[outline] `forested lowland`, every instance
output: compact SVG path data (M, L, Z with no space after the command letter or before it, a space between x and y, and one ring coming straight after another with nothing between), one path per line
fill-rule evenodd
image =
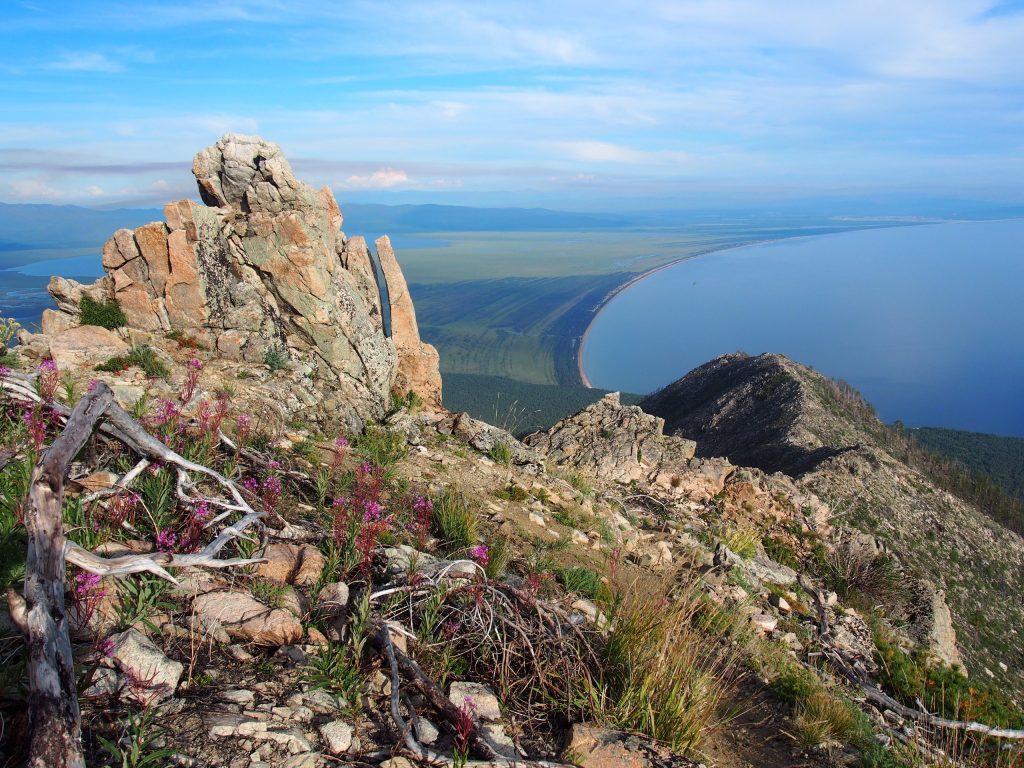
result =
M961 464L968 470L985 474L997 485L1012 496L1024 502L1024 437L1009 437L942 428L925 427L910 429L910 434L919 445L927 450L950 458Z
M444 378L444 406L453 411L465 411L474 417L502 427L518 436L549 427L558 421L579 411L603 397L608 391L580 386L575 387L527 383L503 377L471 374L446 374ZM637 404L643 397L639 395L624 393L620 399L624 405Z

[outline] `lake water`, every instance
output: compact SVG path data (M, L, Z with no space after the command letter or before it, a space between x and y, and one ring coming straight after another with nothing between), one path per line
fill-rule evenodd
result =
M716 252L654 273L615 296L593 322L583 353L583 367L594 387L636 392L652 392L718 355L733 351L782 353L829 376L845 379L864 394L886 422L901 419L909 426L940 426L1009 435L1024 435L1024 220L899 227L784 240Z

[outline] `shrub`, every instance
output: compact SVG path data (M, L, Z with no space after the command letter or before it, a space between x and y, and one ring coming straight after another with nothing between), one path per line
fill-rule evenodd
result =
M96 366L96 370L117 373L136 365L150 378L166 378L170 375L170 371L152 348L145 345L133 347L128 355L112 357L105 362Z
M83 295L79 305L80 317L80 324L85 325L97 326L112 330L126 325L127 320L116 299L110 299L100 303L88 295Z
M278 344L268 348L264 353L263 357L263 361L271 371L277 371L285 368L289 362L289 358L287 352L282 345Z
M448 553L467 550L477 543L479 522L476 512L465 495L459 491L448 489L433 503L432 518L432 530L441 539L443 547Z
M512 557L512 549L510 540L504 536L500 536L490 542L488 559L485 568L486 577L493 580L500 578L504 573Z

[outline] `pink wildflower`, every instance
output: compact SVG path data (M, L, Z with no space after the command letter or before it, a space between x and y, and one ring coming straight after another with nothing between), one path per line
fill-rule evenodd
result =
M246 444L251 433L252 424L251 417L246 414L240 414L236 420L236 438L237 442L240 447Z
M162 552L171 552L177 542L177 534L169 529L164 529L159 531L156 538L156 545L158 550Z
M186 365L187 369L186 376L179 391L179 399L182 405L186 405L193 397L197 388L200 371L203 369L203 363L198 359L194 357L189 359Z
M47 426L43 411L41 407L37 405L23 414L23 418L33 443L34 449L37 454L41 451L45 440Z
M39 394L45 402L51 402L53 399L59 384L59 372L57 366L53 360L48 359L41 362L38 367L39 377Z
M10 367L0 365L0 380L6 378L12 371Z
M470 557L483 567L486 567L489 561L489 547L486 545L477 545L469 549L469 553Z
M100 379L92 378L89 382L87 388L87 392L92 393L100 383Z
M364 509L363 516L364 522L376 522L381 520L382 514L382 509L381 504L376 501L371 500L364 502Z

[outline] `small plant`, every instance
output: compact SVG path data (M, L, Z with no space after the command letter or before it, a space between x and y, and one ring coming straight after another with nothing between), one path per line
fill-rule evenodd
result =
M283 345L277 344L267 348L263 356L263 361L271 371L277 371L287 367L289 360L288 354Z
M499 498L515 502L521 502L529 498L529 493L522 487L511 481L506 487L494 492L494 495Z
M492 580L500 578L504 573L511 559L512 553L511 542L507 537L501 536L492 541L489 547L488 558L487 562L484 567L487 578Z
M20 324L12 318L4 318L0 320L0 358L5 357L8 353L8 346L15 337L20 328Z
M498 464L509 465L512 463L512 451L508 443L502 441L494 444L488 452L489 457Z
M167 598L169 591L169 583L158 577L149 575L141 575L136 578L123 580L119 586L120 601L117 606L118 626L125 629L141 622L154 633L159 633L159 628L152 623L151 617L158 613L172 610L176 607Z
M557 571L557 575L568 592L579 594L592 600L607 599L609 595L607 587L603 584L600 574L590 568L567 568Z
M81 325L97 326L112 330L122 327L127 324L127 320L117 300L113 298L102 302L97 301L88 295L83 295L79 305Z
M825 557L824 576L826 584L844 600L857 602L861 607L869 607L874 604L894 605L905 597L902 575L895 561L887 554L878 554L844 543L837 547Z
M251 582L249 586L252 596L272 608L282 608L284 601L284 596L287 590L285 586L276 584L267 580L259 579Z
M575 489L585 497L589 496L593 491L593 486L583 474L576 472L568 472L565 476L566 481Z
M723 641L730 628L713 630L702 619L701 591L693 583L676 595L669 592L672 577L663 582L651 583L636 582L623 592L613 594L611 626L604 649L604 685L600 702L609 720L618 727L634 729L670 744L675 751L692 752L699 747L701 739L722 721L722 705L732 690L736 678L734 649Z
M174 751L166 748L157 748L155 744L162 734L161 730L155 727L153 721L157 711L151 707L144 707L129 713L123 723L123 733L116 743L101 736L97 736L104 749L108 752L118 768L158 768L167 764Z
M389 467L396 463L406 455L405 439L401 434L378 427L367 427L363 434L355 439L355 449L357 453L370 462L381 467Z
M100 371L117 373L133 366L139 367L147 377L166 379L171 373L164 362L160 359L152 348L146 345L134 346L128 355L112 357L105 362L96 366L96 370Z
M441 540L447 552L465 551L476 544L478 537L478 519L477 514L464 494L458 491L448 489L433 503L432 516L432 527L435 533Z

